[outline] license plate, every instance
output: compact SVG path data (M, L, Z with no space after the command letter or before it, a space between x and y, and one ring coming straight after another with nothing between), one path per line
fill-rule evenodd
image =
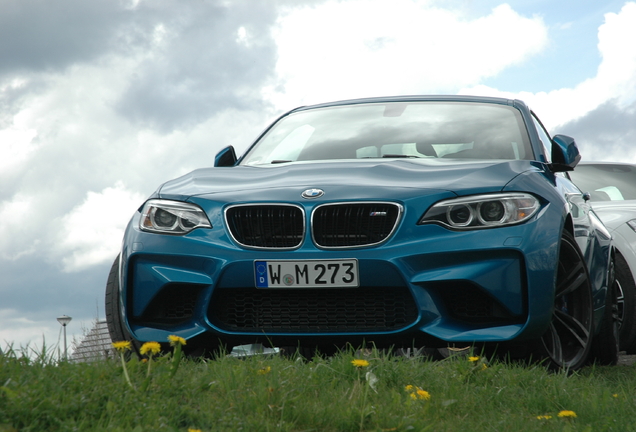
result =
M254 261L256 288L305 288L328 287L359 287L358 264L357 259L342 259L340 260L317 260L295 261Z

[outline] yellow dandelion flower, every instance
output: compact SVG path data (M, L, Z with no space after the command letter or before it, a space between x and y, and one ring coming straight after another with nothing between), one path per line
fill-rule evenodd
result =
M141 356L142 355L148 355L146 354L154 355L158 354L160 352L161 348L160 344L157 342L145 342L140 349Z
M183 338L175 335L174 335L167 336L171 346L176 346L177 344L182 345L186 345L186 340Z
M130 350L131 348L131 342L129 341L121 341L117 342L113 342L112 345L118 352L122 352L126 350Z
M257 374L262 375L263 375L267 374L271 372L271 367L269 366L262 368L257 371Z
M409 392L409 397L414 400L428 400L431 398L430 393L426 391L419 387L416 387L412 385L408 385L406 386L405 387L405 391Z
M618 394L613 394L612 397L617 398L618 398Z
M481 370L485 370L489 368L488 367L486 364L482 364L481 369Z
M558 413L558 417L563 418L576 418L577 416L575 412L570 410L563 410Z
M430 395L427 391L417 388L419 389L416 392L418 400L419 399L425 400L429 400L431 396Z
M369 362L367 360L361 359L355 359L351 361L352 365L357 368L364 368L369 366Z
M541 415L537 416L537 419L542 420L548 420L552 418L552 416L548 415Z
M194 429L190 428L189 427L188 432L201 432L201 429Z
M478 356L472 356L468 357L468 359L470 362L475 362L479 361L480 357Z

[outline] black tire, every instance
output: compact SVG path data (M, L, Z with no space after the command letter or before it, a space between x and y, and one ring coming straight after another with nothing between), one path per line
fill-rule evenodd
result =
M599 334L595 335L593 340L591 361L601 365L617 365L619 353L620 331L619 310L618 303L619 299L618 290L618 283L615 277L615 268L614 259L610 264L608 283L608 290L605 300L605 311L600 326Z
M617 252L615 260L615 270L618 294L618 313L620 332L620 350L624 351L628 354L636 354L636 284L627 262L621 254Z
M132 337L123 324L119 298L120 287L119 284L119 265L120 257L118 254L111 268L107 281L105 293L105 312L107 324L110 336L113 342L126 341L131 341L133 350L137 352L138 348L137 344Z
M540 360L552 370L568 370L573 371L582 367L586 362L592 346L593 310L591 287L589 275L584 258L578 247L574 238L569 232L564 231L561 238L552 318L548 329L541 338L533 343L532 355L534 360Z

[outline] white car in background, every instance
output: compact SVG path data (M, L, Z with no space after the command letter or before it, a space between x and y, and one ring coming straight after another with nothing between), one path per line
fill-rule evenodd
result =
M628 354L636 354L636 195L636 164L605 162L581 162L576 166L575 170L568 173L572 181L584 192L589 193L592 206L595 212L611 232L613 237L616 250L615 264L616 268L616 278L619 284L619 318L621 323L620 332L620 348Z

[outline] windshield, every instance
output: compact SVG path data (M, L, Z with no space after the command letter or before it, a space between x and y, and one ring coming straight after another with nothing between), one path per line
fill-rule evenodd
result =
M461 102L396 102L392 103L373 103L321 108L295 112L281 119L263 136L241 161L241 165L253 165L318 160L341 159L429 157L447 158L494 159L534 159L524 123L519 111L512 107L498 104Z
M623 164L580 164L573 171L569 172L570 177L575 184L584 192L589 192L591 196L591 201L611 201L636 200L636 166Z

